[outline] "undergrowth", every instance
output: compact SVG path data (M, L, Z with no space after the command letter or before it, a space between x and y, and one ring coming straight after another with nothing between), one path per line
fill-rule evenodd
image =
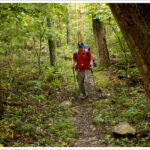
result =
M26 54L29 60L24 59L20 62L18 57L16 58L8 64L1 69L1 83L3 91L4 110L4 114L2 119L0 122L0 142L1 146L64 146L70 146L72 143L72 139L76 136L76 132L74 127L70 120L71 118L71 114L70 109L66 109L57 102L57 95L64 84L71 80L72 82L73 75L65 70L70 68L70 64L64 60L58 60L57 63L58 63L57 67L49 67L45 62L42 66L42 74L38 77L38 67L37 63L32 62L29 55Z
M106 135L104 140L103 140L99 142L104 143L109 146L150 146L149 144L150 136L144 136L146 137L128 139L127 137L125 138L114 138L112 134L113 129L115 125L119 124L121 122L127 122L135 128L137 132L143 131L147 131L148 132L150 128L150 115L149 111L150 105L148 100L145 96L145 94L142 86L138 85L136 87L132 87L124 86L127 84L113 82L109 80L105 73L105 76L101 73L101 78L103 78L104 77L105 84L98 85L104 90L108 85L110 89L111 87L111 92L110 97L107 98L107 99L95 101L96 102L91 103L91 106L93 110L93 118L99 130L104 129L106 129L104 131ZM126 82L124 81L119 81L122 82Z

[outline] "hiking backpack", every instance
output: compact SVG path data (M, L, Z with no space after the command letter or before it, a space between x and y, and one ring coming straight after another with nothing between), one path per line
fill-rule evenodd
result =
M84 48L90 51L90 46L88 44L84 44ZM93 63L93 67L96 67L97 66L95 62L95 57L92 58Z
M88 50L90 50L90 47L87 45L89 48L84 50L86 51L85 52L88 59L89 59ZM96 67L95 58L93 57L92 59L93 63L93 67ZM77 61L77 56L79 55L78 52L78 50L76 50L75 54L75 58ZM85 47L84 46L84 48L85 48Z

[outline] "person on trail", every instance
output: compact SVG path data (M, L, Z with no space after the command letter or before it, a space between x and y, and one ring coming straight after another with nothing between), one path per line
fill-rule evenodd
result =
M77 79L78 83L81 93L81 97L84 98L91 96L92 96L93 92L91 86L91 81L93 65L92 61L91 52L88 50L84 48L84 46L83 42L78 42L78 50L73 54L72 67L73 69L75 66L77 73Z

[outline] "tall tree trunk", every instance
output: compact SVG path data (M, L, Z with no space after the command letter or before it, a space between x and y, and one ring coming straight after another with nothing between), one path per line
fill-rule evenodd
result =
M115 28L113 26L112 29L113 30L115 34L117 39L118 39L118 42L122 51L123 51L126 65L125 67L126 75L126 79L128 79L128 63L127 52L124 45L121 40L119 36L118 37L117 32Z
M92 19L93 25L93 30L96 44L97 54L98 66L101 67L106 67L110 66L110 62L108 49L107 47L105 33L104 28L101 24L100 19L93 19L95 18Z
M67 27L66 25L67 37L67 44L70 44L70 23L69 12L70 14L69 4L67 4L66 13L66 19L67 19L66 23Z
M41 73L41 57L42 45L42 35L40 35L40 47L38 56L38 60L39 72L39 76Z
M133 56L137 64L142 75L145 86L145 88L149 97L150 97L150 43L150 4L109 4L110 7L113 14L116 19L121 30L122 31L125 38Z
M78 30L77 34L78 40L79 41L81 42L82 40L81 27L81 12L79 4L77 9L78 23Z
M3 99L2 101L3 97L2 94L1 81L1 75L0 78L0 120L1 118L4 110L3 105Z
M61 21L60 16L61 15L56 16L58 17L57 26L57 28L62 35ZM57 44L57 47L61 47L61 38L59 34L56 44Z
M38 57L38 52L36 48L36 41L34 36L33 39L33 47L35 55L36 56Z
M75 18L77 18L77 4L75 2Z
M49 50L50 60L50 64L51 66L55 66L55 42L53 37L52 37L48 39ZM52 24L51 20L47 17L47 25L51 30L52 28Z

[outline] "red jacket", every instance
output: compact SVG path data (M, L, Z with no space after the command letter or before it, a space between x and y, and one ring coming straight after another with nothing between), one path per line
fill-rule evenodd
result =
M77 61L77 70L80 72L84 72L85 70L85 69L89 68L90 62L92 58L91 56L91 52L88 50L86 55L86 51L84 48L83 53L82 55L79 51L79 50L76 52L74 52L73 57L73 59Z

